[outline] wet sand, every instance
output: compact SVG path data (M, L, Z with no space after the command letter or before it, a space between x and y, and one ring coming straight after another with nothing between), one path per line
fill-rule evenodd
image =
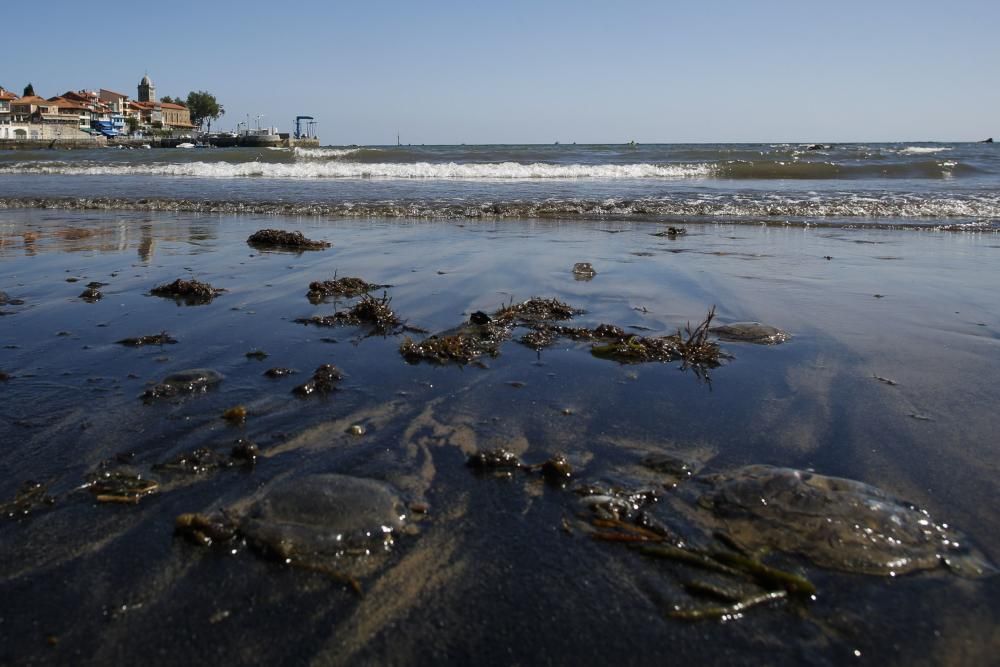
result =
M779 564L809 577L819 589L815 602L766 605L729 622L678 620L666 613L687 600L678 582L690 574L677 564L644 558L624 545L592 540L581 526L579 497L532 474L476 475L465 464L467 455L502 445L532 464L563 452L574 466L574 482L653 487L659 481L637 463L650 454L667 453L697 462L707 474L756 463L790 467L867 482L927 510L934 519L954 527L994 563L1000 555L1000 521L992 510L998 472L1000 299L995 290L1000 242L994 233L689 224L685 235L661 238L662 225L630 222L349 220L124 212L0 210L0 288L13 302L0 306L0 458L0 502L13 499L26 480L41 482L54 501L0 524L0 663L144 661L153 664L247 659L329 663L560 662L648 664L665 656L722 664L839 664L856 659L873 664L985 664L1000 646L998 577L965 580L941 568L893 578L819 568L803 558L777 555ZM585 311L572 326L612 323L642 335L666 335L701 320L714 304L719 323L754 320L781 327L794 337L778 347L721 342L729 358L704 380L678 363L623 365L593 357L588 344L564 340L539 352L511 340L476 366L406 364L398 349L407 332L373 336L363 327L314 327L293 321L351 306L356 298L313 304L306 298L309 282L353 275L381 285L405 325L430 332L450 330L478 312L537 296L557 298ZM204 550L172 534L181 513L240 507L283 480L325 472L373 478L393 484L412 509L409 529L361 579L362 597L331 577L264 559L242 543ZM84 482L109 464L157 479L159 490L135 504L98 504ZM258 443L258 463L190 475L155 467L201 447L227 452L239 437ZM210 368L225 378L203 394L144 402L142 392L172 372ZM334 247L301 253L255 249L245 239L263 227L296 230ZM190 305L148 293L181 277L227 290L206 304ZM290 391L327 362L345 374L336 391L302 398ZM179 342L130 348L115 341L165 331ZM576 262L590 262L597 273L591 280L574 280ZM249 411L242 425L220 417L236 404ZM104 297L90 304L79 295L94 281ZM299 371L278 379L262 375L278 365Z

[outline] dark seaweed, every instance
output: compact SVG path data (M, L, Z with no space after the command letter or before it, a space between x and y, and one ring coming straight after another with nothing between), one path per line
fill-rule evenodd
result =
M402 322L389 306L391 298L385 295L379 299L366 295L357 303L346 311L338 311L331 315L296 319L296 323L309 324L320 326L369 326L374 333L385 335L393 334L401 327Z
M195 305L208 303L225 290L221 288L215 288L208 284L195 280L178 279L171 283L161 285L152 289L150 293L157 296L173 298L179 301L183 301L189 305Z
M138 347L148 345L176 344L178 341L164 331L158 334L135 337L136 338L126 338L115 342L125 346L134 347Z
M292 392L301 396L307 396L317 393L325 394L334 391L338 382L342 380L343 376L340 370L330 364L324 364L316 369L311 379L301 385L295 387Z
M306 238L300 231L291 232L273 229L263 229L252 234L247 240L248 245L263 248L286 248L298 250L318 250L330 247L330 243L323 241L317 241Z

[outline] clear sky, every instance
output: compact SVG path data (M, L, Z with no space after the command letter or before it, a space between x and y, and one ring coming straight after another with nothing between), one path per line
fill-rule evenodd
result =
M52 0L46 3L8 2L0 12L0 84L18 93L29 80L45 98L74 89L108 88L133 95L144 72L150 73L160 97L207 89L228 111L217 127L228 130L249 114L286 132L296 114L315 115L323 144L393 144L398 130L404 143L650 142L976 140L1000 133L1000 2L896 0L591 1L407 1L191 2L99 4Z

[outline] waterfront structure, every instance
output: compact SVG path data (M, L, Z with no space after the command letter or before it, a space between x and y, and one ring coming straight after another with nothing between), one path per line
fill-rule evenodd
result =
M94 113L88 105L78 100L64 96L56 96L58 97L49 98L49 102L57 105L59 114L65 117L76 118L79 130L89 133L94 119Z
M110 128L115 132L110 136L114 136L126 133L126 116L129 110L130 101L128 96L123 94L108 90L102 88L99 92L99 100L110 107Z
M190 112L185 105L159 101L156 97L156 88L147 73L141 80L137 88L138 95L137 100L131 103L130 107L139 117L141 125L146 125L152 128L167 130L173 135L188 135L198 127L191 122Z
M12 142L43 142L47 145L103 145L105 139L127 135L131 124L145 137L156 136L166 138L191 138L198 127L191 122L190 111L182 104L160 102L155 96L156 90L149 76L145 75L139 83L137 99L109 89L69 91L47 99L35 95L20 97L0 87L0 141Z
M0 139L8 139L13 138L11 127L11 116L10 103L18 97L0 86Z
M37 96L25 96L10 101L11 126L13 130L11 134L12 139L57 140L65 138L79 138L79 122L77 118L59 113L59 104Z

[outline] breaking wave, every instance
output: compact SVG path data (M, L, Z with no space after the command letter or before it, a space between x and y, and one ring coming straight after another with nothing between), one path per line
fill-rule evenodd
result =
M0 174L39 174L89 176L107 175L124 176L134 175L203 178L330 179L463 180L572 180L576 179L631 180L646 179L661 180L703 178L745 180L770 180L897 179L901 178L946 179L982 173L980 169L955 160L927 159L894 163L845 163L806 161L736 160L717 163L697 162L613 164L555 164L543 162L396 162L359 160L371 156L371 149L326 149L294 148L295 161L228 161L156 162L123 164L106 162L22 161L0 166Z
M948 151L953 150L949 147L924 147L912 146L904 148L899 151L900 154L918 155L923 154L931 154L943 151Z
M367 164L340 161L289 163L259 162L203 162L135 164L129 165L47 162L23 162L0 168L0 174L122 175L140 175L215 178L236 178L255 177L280 179L353 178L427 179L477 180L486 179L521 180L542 179L670 179L709 176L714 168L703 164L573 164L561 165L540 163L522 164L513 162L495 163L381 163ZM331 149L303 149L308 150L335 150Z
M294 147L293 154L298 158L321 159L338 158L357 153L363 149L357 148L314 148ZM369 151L375 149L365 149Z

